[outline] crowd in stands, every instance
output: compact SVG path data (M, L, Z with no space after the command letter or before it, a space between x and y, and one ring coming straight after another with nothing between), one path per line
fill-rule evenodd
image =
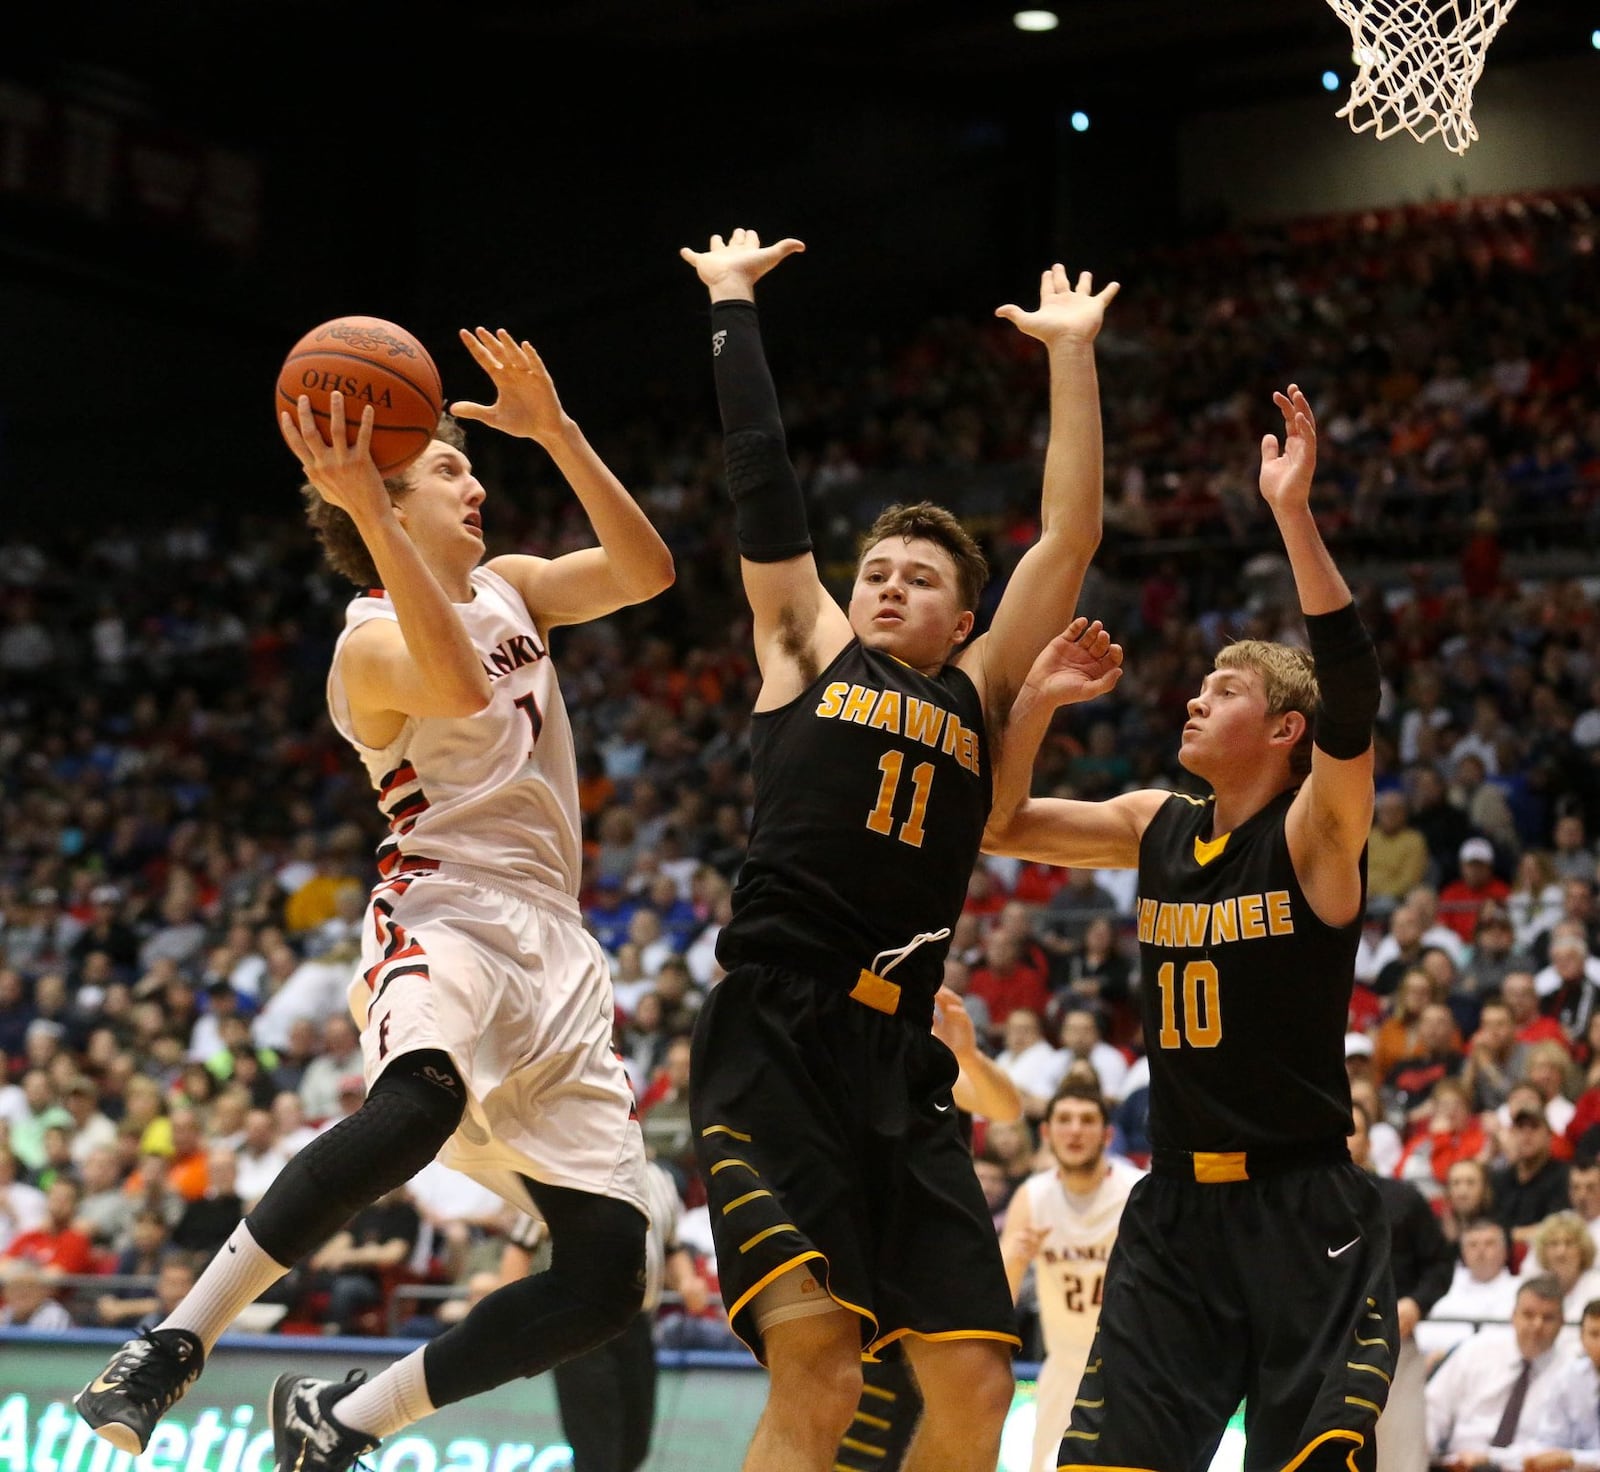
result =
M1175 760L1184 703L1229 637L1302 637L1282 557L1238 555L1263 531L1252 466L1271 387L1298 373L1322 419L1321 510L1341 561L1401 550L1410 574L1357 591L1385 671L1367 920L1345 1050L1355 1093L1371 1113L1373 1166L1424 1191L1461 1258L1447 1305L1465 1318L1509 1317L1516 1273L1555 1273L1571 1320L1597 1288L1593 1226L1600 1212L1600 606L1592 584L1513 571L1520 557L1596 539L1600 518L1600 315L1590 203L1576 196L1340 219L1221 237L1158 253L1128 285L1103 336L1108 538L1083 600L1127 647L1127 673L1113 696L1061 716L1037 763L1037 790L1090 798L1188 782ZM154 1324L296 1149L360 1105L363 1067L344 997L380 831L373 793L325 714L324 679L345 596L301 524L259 509L153 527L74 528L0 549L0 1323ZM675 549L680 581L662 600L552 641L580 752L587 922L612 960L621 1049L651 1151L678 1179L701 1280L661 1322L664 1343L729 1346L687 1120L688 1036L699 1001L720 976L714 950L744 850L749 799L747 728L756 683L712 432L668 414L620 432L609 452ZM1021 1123L974 1122L975 1165L999 1225L1012 1191L1040 1162L1034 1122L1069 1069L1091 1074L1114 1106L1114 1148L1138 1161L1148 1152L1132 873L1063 872L991 857L977 866L945 974L1025 1099ZM898 476L1038 464L1045 429L1043 363L1004 325L940 322L837 375L803 366L783 381L792 443L824 541ZM269 1296L255 1322L285 1331L430 1332L493 1279L514 1213L471 1181L437 1164L357 1218ZM586 540L578 513L484 452L488 523L502 546L558 552ZM1001 578L1035 533L1030 492L981 523Z

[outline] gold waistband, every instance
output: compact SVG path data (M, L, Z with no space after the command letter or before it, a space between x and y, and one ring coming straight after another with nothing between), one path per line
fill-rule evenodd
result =
M1233 1152L1195 1152L1192 1156L1195 1180L1200 1183L1211 1184L1249 1180L1246 1151Z

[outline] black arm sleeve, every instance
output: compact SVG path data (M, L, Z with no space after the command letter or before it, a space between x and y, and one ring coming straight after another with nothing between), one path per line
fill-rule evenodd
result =
M1371 743L1372 729L1381 702L1381 674L1375 649L1353 602L1331 613L1305 616L1305 621L1319 689L1319 703L1314 722L1314 744L1336 759L1351 760L1362 755Z
M749 301L716 302L712 309L714 378L724 437L724 454L728 488L735 505L736 531L741 556L754 562L777 562L808 554L812 549L803 494L788 454L776 391L764 354L755 305Z

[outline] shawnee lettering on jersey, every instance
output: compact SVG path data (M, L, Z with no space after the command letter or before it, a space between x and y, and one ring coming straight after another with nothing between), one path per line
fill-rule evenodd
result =
M328 680L329 704L336 726L355 747L371 779L391 832L378 849L378 869L385 878L406 866L446 862L531 880L576 897L581 874L581 833L573 739L552 660L538 630L517 592L496 573L483 566L471 573L472 601L454 606L492 683L489 705L472 717L409 719L394 740L382 748L366 747L355 737L338 654L353 630L374 619L396 619L394 607L380 588L351 600Z
M971 680L952 663L932 677L852 640L799 698L780 708L754 714L751 735L756 820L732 900L733 918L718 938L718 959L728 971L743 963L774 965L850 989L875 958L952 924L961 909L991 799L981 704ZM909 988L917 1012L927 1011L941 978L946 943L932 940L917 947L893 972L893 982Z
M953 757L972 774L980 774L978 732L964 725L956 713L896 689L879 689L837 680L827 685L815 710L816 717L842 720L916 741Z
M1361 922L1329 927L1311 910L1294 873L1284 825L1295 791L1279 795L1234 831L1211 838L1212 802L1176 793L1157 811L1140 842L1137 917L1143 987L1142 1005L1151 1072L1151 1140L1155 1146L1203 1152L1226 1152L1343 1139L1349 1128L1349 1095L1342 1048Z

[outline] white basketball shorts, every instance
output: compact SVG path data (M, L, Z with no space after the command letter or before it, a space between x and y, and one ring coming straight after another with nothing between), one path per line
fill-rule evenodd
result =
M531 1203L518 1177L625 1200L647 1214L644 1147L629 1080L613 1046L613 990L604 953L583 925L573 898L537 884L446 864L429 872L396 874L374 888L364 921L361 961L349 989L350 1009L362 1033L365 1078L369 1089L392 1059L418 1050L440 1050L452 1057L468 1089L468 1102L460 1126L438 1155L442 1162L473 1177L524 1212Z

